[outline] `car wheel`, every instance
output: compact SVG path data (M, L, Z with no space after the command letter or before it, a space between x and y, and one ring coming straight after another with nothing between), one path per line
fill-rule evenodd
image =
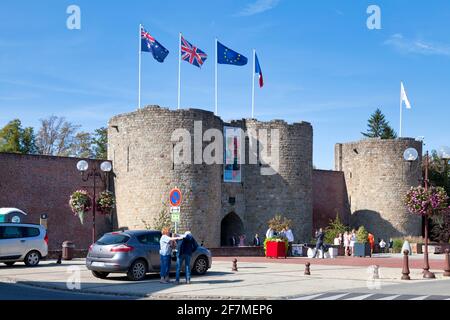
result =
M137 261L133 262L128 271L127 274L128 279L134 281L139 281L144 279L146 275L147 271L147 265L145 261L143 260L135 260Z
M33 267L38 265L40 261L40 257L41 259L39 252L35 251L31 251L25 256L24 263L27 265L25 266Z
M15 263L16 262L5 262L4 264L9 267L13 266Z
M107 272L102 272L96 271L92 271L93 276L97 278L103 279L108 278L106 277L110 274Z
M206 273L208 269L208 261L206 257L205 256L201 256L196 259L196 260L193 267L193 271L195 274L202 275Z

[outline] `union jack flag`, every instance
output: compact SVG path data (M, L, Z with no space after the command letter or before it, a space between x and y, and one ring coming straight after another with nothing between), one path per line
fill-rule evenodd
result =
M181 38L181 58L186 61L200 68L203 64L207 58L207 54L205 53L201 50L194 46L182 37Z

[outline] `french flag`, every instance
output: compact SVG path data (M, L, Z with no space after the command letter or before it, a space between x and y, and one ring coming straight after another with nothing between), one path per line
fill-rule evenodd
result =
M264 84L263 76L262 72L257 55L256 56L256 52L255 55L255 73L258 74L259 78L259 84L260 88L262 88Z

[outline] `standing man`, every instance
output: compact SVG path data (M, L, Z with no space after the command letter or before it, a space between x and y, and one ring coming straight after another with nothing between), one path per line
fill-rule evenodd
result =
M186 284L190 284L190 263L193 252L199 247L196 241L193 237L190 231L186 231L182 240L178 242L177 260L176 265L176 284L179 284L181 267L184 261L185 269Z
M292 245L294 242L294 236L292 230L288 227L286 231L285 230L285 235L288 241L288 256L292 256Z
M253 245L256 246L261 246L261 241L258 234L255 234L255 236L253 240Z
M317 236L316 250L313 257L314 259L318 253L321 248L323 251L322 259L324 259L325 254L324 250L325 248L323 243L324 239L325 233L324 233L322 228L320 228L318 232L316 238Z

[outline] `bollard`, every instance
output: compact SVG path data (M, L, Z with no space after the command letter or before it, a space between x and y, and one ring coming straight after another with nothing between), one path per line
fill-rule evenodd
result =
M450 250L448 249L446 249L445 252L445 262L446 266L445 264L444 276L449 277L450 277L450 261L449 254Z
M403 262L403 266L402 275L401 279L404 280L411 280L409 274L410 274L409 265L409 252L408 250L404 250L403 253L404 253Z
M310 264L308 261L305 265L305 270L304 275L311 275L310 270Z
M237 264L237 259L235 259L237 258L233 259L232 264L233 262L232 267L232 271L238 271Z

